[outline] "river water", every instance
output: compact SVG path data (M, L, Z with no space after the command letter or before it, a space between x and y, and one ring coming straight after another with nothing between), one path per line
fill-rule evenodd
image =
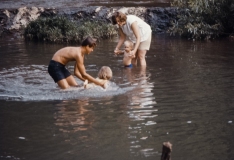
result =
M53 7L61 9L66 8L70 8L86 6L105 6L109 7L116 6L135 7L141 6L148 7L166 7L170 6L170 2L172 2L172 0L143 0L139 1L133 0L1 0L0 5L0 9L5 9L18 8L27 6L28 7L32 7L32 6L49 8Z
M47 66L54 52L67 44L54 44L27 42L9 37L0 38L0 159L25 160L79 160L159 160L163 142L170 141L173 145L172 160L227 160L234 159L233 147L234 119L234 41L229 40L199 41L194 42L164 35L153 35L151 48L147 55L147 68L140 68L136 67L129 70L122 68L122 57L113 57L113 50L117 42L116 38L100 41L94 52L85 58L85 65L88 73L95 76L102 65L110 66L113 71L113 78L108 89L95 88L87 90L80 88L63 91L58 88L47 73ZM69 63L68 68L72 73L74 63Z

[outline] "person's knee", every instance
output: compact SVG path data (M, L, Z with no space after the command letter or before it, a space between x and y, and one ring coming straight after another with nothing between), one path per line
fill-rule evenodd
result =
M70 88L70 86L64 78L63 80L61 80L57 82L58 86L62 89L66 89Z
M138 52L138 58L141 66L146 66L146 60L145 59L146 51L142 51L144 50Z
M145 54L139 54L138 57L139 60L141 60L145 59Z
M141 59L145 59L145 55L139 55L138 57L141 61Z
M68 85L60 85L58 86L62 89L67 89L71 87Z
M68 85L73 86L77 86L78 85L76 81L72 75L68 77L67 76L66 80L68 84Z
M138 54L137 55L139 59L145 59L146 51L142 50L138 50Z

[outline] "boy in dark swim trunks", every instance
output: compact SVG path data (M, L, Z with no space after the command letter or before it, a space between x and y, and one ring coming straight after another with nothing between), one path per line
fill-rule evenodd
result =
M105 81L99 81L88 74L86 72L84 64L84 56L85 54L89 55L94 49L96 45L96 40L95 40L90 37L87 37L82 43L80 47L66 47L59 50L55 53L50 62L48 67L48 71L50 75L58 85L61 89L66 89L72 86L78 86L78 85L74 78L71 74L65 67L66 64L71 61L76 61L74 68L74 75L83 81L87 80L103 87L104 89L105 85Z

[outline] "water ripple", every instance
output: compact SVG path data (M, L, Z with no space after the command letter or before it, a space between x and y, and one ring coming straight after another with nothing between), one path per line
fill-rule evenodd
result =
M25 101L32 100L56 100L75 99L87 97L107 97L125 93L129 88L123 89L117 86L114 82L110 82L108 88L104 89L98 86L91 89L83 89L82 87L78 88L71 88L66 90L62 90L54 83L52 79L47 72L47 66L43 65L35 65L25 66L20 66L8 69L3 69L0 73L0 99L7 100ZM82 82L77 79L79 84Z

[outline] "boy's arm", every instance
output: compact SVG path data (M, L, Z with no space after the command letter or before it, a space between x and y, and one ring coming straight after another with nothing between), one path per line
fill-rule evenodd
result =
M78 65L76 63L78 62L76 62L74 66L74 72L75 76L79 78L80 80L85 81L85 79L84 79L76 66Z
M105 82L101 82L94 78L90 75L87 73L86 72L85 67L83 63L83 57L79 56L79 58L78 56L76 60L76 64L75 68L78 68L74 70L76 71L75 75L79 75L79 73L84 81L86 79L90 82L96 83L95 84L100 86L104 88L104 86Z

